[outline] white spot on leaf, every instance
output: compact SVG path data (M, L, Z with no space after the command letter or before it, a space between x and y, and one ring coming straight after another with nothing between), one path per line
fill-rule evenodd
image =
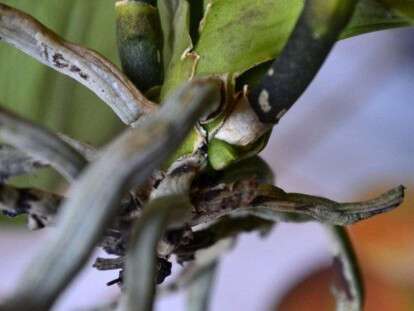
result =
M264 90L262 90L260 94L258 99L261 110L266 113L270 111L271 109L271 107L269 103L269 95L268 91Z

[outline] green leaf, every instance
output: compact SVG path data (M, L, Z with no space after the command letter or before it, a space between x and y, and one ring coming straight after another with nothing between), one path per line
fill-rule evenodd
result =
M392 28L408 26L413 24L413 20L377 1L373 0L365 0L359 2L357 5L356 10L352 19L348 26L342 34L341 39L347 38L369 32ZM414 7L414 4L410 6Z
M258 156L252 156L226 168L226 169L221 172L220 181L222 183L226 183L233 182L237 180L241 180L244 178L250 178L255 177L259 183L272 184L275 182L275 176L273 172L271 167L263 159Z
M189 6L187 1L171 0L159 0L158 5L164 39L163 48L163 60L165 72L166 72L171 62L177 59L183 51L192 45L190 36L189 35Z
M257 154L265 147L270 137L271 132L270 131L259 137L257 141L245 146L240 146L232 145L226 142L219 139L214 138L209 142L208 147L208 157L209 163L213 169L217 170L221 170L239 161L247 158Z
M165 78L161 91L161 99L165 98L166 95L187 80L193 75L193 69L197 60L197 56L189 52L193 47L190 34L190 6L186 0L159 0L158 3L161 25L164 37L163 55Z
M197 75L232 73L240 74L257 65L277 57L284 46L299 16L303 6L303 0L258 0L253 3L249 0L230 1L224 0L210 0L205 13L199 40L196 45L195 51L200 57L196 71ZM367 32L396 27L413 25L413 21L410 17L414 17L414 4L410 1L404 1L380 0L392 6L386 6L375 0L361 0L358 5L354 16L342 37L354 36Z
M406 16L410 18L414 18L414 2L411 0L377 0L380 2L384 4L390 9L394 10L400 14Z
M260 0L256 1L246 0L231 1L225 0L209 0L205 15L199 40L194 51L201 56L196 71L198 75L229 73L241 73L248 69L265 61L272 59L279 53L293 28L303 5L303 0L278 1Z

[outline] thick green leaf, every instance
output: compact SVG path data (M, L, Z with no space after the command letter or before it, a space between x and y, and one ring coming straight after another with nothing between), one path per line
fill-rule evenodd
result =
M285 45L296 22L302 10L304 0L264 0L252 1L244 0L238 1L210 0L205 10L205 15L200 28L200 36L194 51L200 57L196 67L196 75L229 74L236 76L242 75L238 85L241 89L244 83L249 83L250 88L261 78L273 59L277 57ZM354 15L341 37L343 38L382 29L411 25L413 21L397 11L375 0L360 0L356 9ZM209 162L214 169L221 169L245 156L239 151L239 147L217 139L209 141ZM248 155L256 151L245 147Z
M197 67L197 74L240 73L253 66L275 57L280 51L294 26L303 4L303 0L259 0L255 1L247 0L230 1L226 0L210 0L206 11L199 40L195 49L196 53L200 55L200 60Z
M170 62L177 58L183 51L191 45L191 40L189 36L189 6L187 1L171 0L159 0L158 5L162 29L164 38L163 49L163 62L165 71L167 71Z
M193 46L190 34L190 6L188 0L158 0L158 6L164 38L163 56L165 75L164 83L161 90L161 99L165 98L167 94L178 87L193 76L195 66L198 60L196 54L190 52ZM197 129L193 129L184 142L174 154L170 158L165 165L166 168L175 160L181 156L190 154L197 150L203 138Z
M303 0L259 0L255 1L247 0L232 1L222 0L210 0L205 15L199 40L196 45L195 51L200 57L196 71L198 75L230 73L240 74L249 69L259 64L277 57L287 40L303 7ZM385 3L392 3L392 7L388 7L374 0L361 0L358 6L354 17L345 31L343 37L348 37L375 30L412 25L413 20L409 18L414 11L414 4L408 4L412 1L397 1L395 5L392 0L380 0Z
M192 76L193 68L197 59L196 55L189 53L193 46L190 35L190 4L185 0L178 1L160 0L158 4L162 30L164 35L163 58L164 63L165 77L164 85L161 90L161 99L165 98L166 95L187 80Z
M38 63L29 57L7 45L0 43L0 103L6 107L12 109L20 115L42 124L53 130L57 130L84 141L96 144L101 144L107 141L114 133L120 129L121 125L112 111L93 94L85 88L69 78L58 73ZM96 50L114 62L117 57L117 51L115 37L115 19L113 2L94 0L73 0L69 1L55 0L39 0L35 1L19 0L6 0L2 2L29 13L53 30L68 40L84 45ZM50 177L36 182L45 186L50 183Z

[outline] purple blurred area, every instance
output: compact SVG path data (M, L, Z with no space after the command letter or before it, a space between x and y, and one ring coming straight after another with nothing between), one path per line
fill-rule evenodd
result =
M401 29L370 34L342 41L336 47L316 79L301 99L284 117L274 131L269 144L262 154L276 172L277 185L288 191L307 193L324 196L340 201L356 200L366 198L367 193L371 196L399 184L405 184L408 188L408 195L414 194L414 102L414 31L406 29ZM223 258L213 296L212 310L260 311L269 309L293 283L313 268L329 262L329 245L322 228L316 222L302 225L288 224L279 224L266 239L262 239L256 234L244 234L239 240L235 248ZM1 262L0 299L12 289L23 267L30 263L30 259L48 232L29 232L16 230L2 224L0 231ZM73 310L112 300L119 290L115 287L106 288L105 283L117 277L115 272L102 273L87 267L62 297L54 310ZM185 294L163 297L157 304L157 311L184 310Z

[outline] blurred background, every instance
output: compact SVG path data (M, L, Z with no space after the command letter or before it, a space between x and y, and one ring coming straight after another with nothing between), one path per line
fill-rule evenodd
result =
M414 104L414 30L398 29L364 35L338 43L335 49L311 86L275 129L268 145L262 154L276 172L278 185L287 191L300 192L323 196L339 201L361 200L373 197L398 184L407 186L407 197L403 206L392 212L349 227L366 280L367 303L366 310L414 310ZM271 310L333 310L333 301L329 292L330 270L329 243L321 226L316 223L303 224L278 224L266 239L262 239L256 234L243 234L235 248L222 259L213 295L212 310L238 310L242 311ZM122 128L109 109L89 92L72 81L38 64L14 49L0 44L0 104L42 124L98 146L106 142ZM96 5L97 1L50 1L47 9L34 1L12 0L4 2L26 10L58 33L72 41L86 45L98 51L117 63L113 24L114 15L107 5ZM43 241L48 231L31 232L0 218L0 299L12 290L22 268L29 264L31 258ZM98 272L88 266L60 299L54 310L72 310L110 301L118 292L117 287L107 287L105 283L117 277L115 272ZM43 171L28 178L15 180L15 184L34 185L42 188L64 182L51 172ZM185 294L162 297L157 304L157 311L184 309Z

